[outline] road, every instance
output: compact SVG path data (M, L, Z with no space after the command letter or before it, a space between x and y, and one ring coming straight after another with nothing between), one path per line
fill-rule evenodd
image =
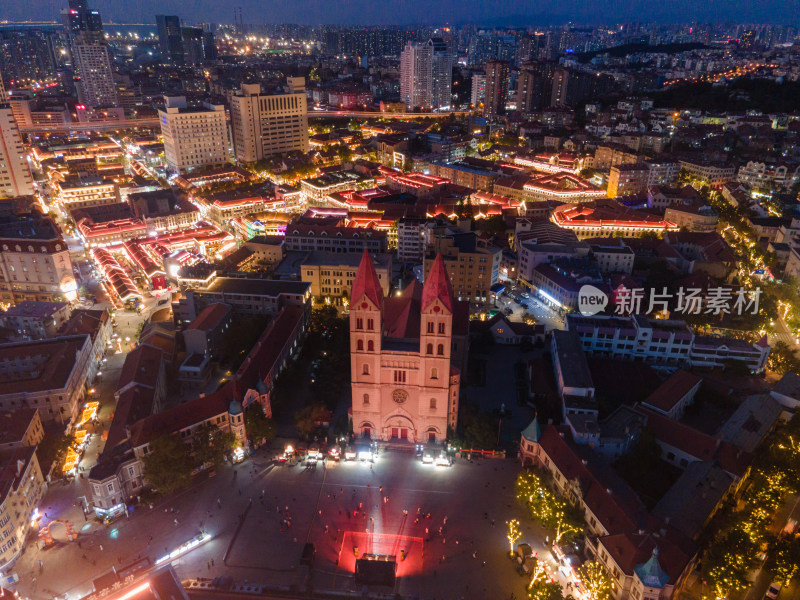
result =
M776 324L774 325L775 329L775 333L772 339L782 341L788 345L792 349L797 350L800 346L800 337L793 334L783 319L784 318L779 318Z

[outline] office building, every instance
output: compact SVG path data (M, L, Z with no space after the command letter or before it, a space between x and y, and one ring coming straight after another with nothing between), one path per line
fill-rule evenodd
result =
M342 253L318 251L314 251L306 253L290 253L283 261L299 260L300 276L301 280L310 284L310 294L319 300L326 298L348 298L352 287L361 258L358 253ZM392 263L390 254L375 254L371 255L380 285L384 296L389 296L391 283Z
M236 160L245 163L251 163L275 154L299 151L304 153L309 150L307 103L305 91L305 79L301 77L288 77L285 92L263 93L260 84L243 84L240 91L230 98L231 122Z
M0 223L0 303L13 305L26 300L56 301L76 299L77 294L77 286L67 245L58 228L50 218L35 214L29 214L9 218Z
M485 76L486 80L485 85L484 115L488 118L493 118L505 114L508 91L508 64L504 61L491 61L486 63L485 68Z
M55 188L59 202L64 210L69 211L84 208L115 204L120 202L119 187L115 181L107 181L98 177L82 177L72 176L62 181L56 183Z
M185 65L184 50L180 20L178 16L172 15L162 15L160 14L156 16L156 22L162 62L175 66L181 66Z
M69 0L69 8L62 10L62 20L69 43L70 52L77 81L78 96L81 103L91 108L98 107L114 107L118 105L118 98L111 65L111 54L104 35L100 12L88 9L88 0Z
M224 106L205 103L200 106L189 107L184 96L178 97L165 97L165 104L158 110L163 138L166 161L171 171L181 174L205 167L223 167L228 161L227 127Z
M401 99L409 109L417 108L432 109L449 107L451 103L452 73L454 58L441 38L432 38L425 42L408 42L401 54L401 80L400 85Z
M34 193L32 175L27 161L18 127L13 115L11 106L3 101L2 83L0 83L0 196L15 196L30 195Z

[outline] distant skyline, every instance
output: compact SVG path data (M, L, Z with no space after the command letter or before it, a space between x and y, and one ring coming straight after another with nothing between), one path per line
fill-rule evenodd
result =
M233 23L233 7L241 6L245 23L254 24L270 23L392 25L466 23L490 26L510 26L549 25L571 22L578 24L610 24L635 21L646 22L683 23L692 21L800 25L800 1L791 0L536 0L342 0L90 0L90 5L101 12L104 20L125 23L155 23L155 13L174 14L189 22ZM58 20L59 11L67 6L67 0L1 0L0 5L0 20Z

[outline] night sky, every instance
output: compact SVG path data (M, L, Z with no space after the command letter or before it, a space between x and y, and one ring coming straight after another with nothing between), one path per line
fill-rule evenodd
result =
M231 23L233 6L242 6L244 23L359 24L409 24L472 23L490 26L559 24L572 21L577 24L608 24L637 21L673 23L690 21L800 25L800 0L90 0L90 5L101 11L104 21L132 23L154 23L155 12L178 15L187 22L202 22ZM0 0L0 20L56 20L61 8L66 7L66 0Z

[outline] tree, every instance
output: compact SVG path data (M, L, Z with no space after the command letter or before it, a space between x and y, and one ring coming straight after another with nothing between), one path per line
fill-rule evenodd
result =
M770 571L774 573L776 578L786 586L797 573L800 565L800 539L796 535L791 537L781 537L775 542L773 550L770 554L769 560L767 565Z
M205 464L213 464L217 466L221 465L225 457L230 454L235 447L237 442L235 435L231 432L226 432L221 430L210 423L207 422L203 424L194 432L192 440L192 450L197 466Z
M522 535L521 531L519 528L519 520L514 519L506 522L508 527L507 536L510 546L510 553L513 557L514 551L514 546L519 539L521 539Z
M36 450L42 472L46 474L49 472L52 464L61 465L64 461L68 450L74 441L74 436L68 436L64 434L54 434L47 431L44 435Z
M168 494L187 487L191 481L192 476L193 462L189 446L182 441L177 435L164 435L153 439L150 443L150 453L144 456L144 472L146 480L152 488L162 495Z
M612 586L612 579L606 567L601 563L594 561L590 561L581 565L578 569L578 575L586 590L587 596L590 600L608 600L611 598Z
M528 598L531 600L563 600L563 590L560 584L555 581L542 581L528 587Z
M313 433L316 427L316 423L323 419L327 415L327 410L324 404L320 403L316 403L305 407L295 414L295 424L301 437L307 438Z
M788 372L800 372L800 360L786 342L779 340L774 345L771 350L768 360L767 367L770 370L782 375Z
M749 537L744 531L738 528L734 528L717 537L707 550L703 560L703 567L708 579L715 600L722 600L728 597L731 593L744 589L750 585L747 577L756 549Z
M275 429L273 421L266 417L262 406L257 401L249 405L245 410L244 416L245 422L245 428L248 438L257 446L275 437Z

